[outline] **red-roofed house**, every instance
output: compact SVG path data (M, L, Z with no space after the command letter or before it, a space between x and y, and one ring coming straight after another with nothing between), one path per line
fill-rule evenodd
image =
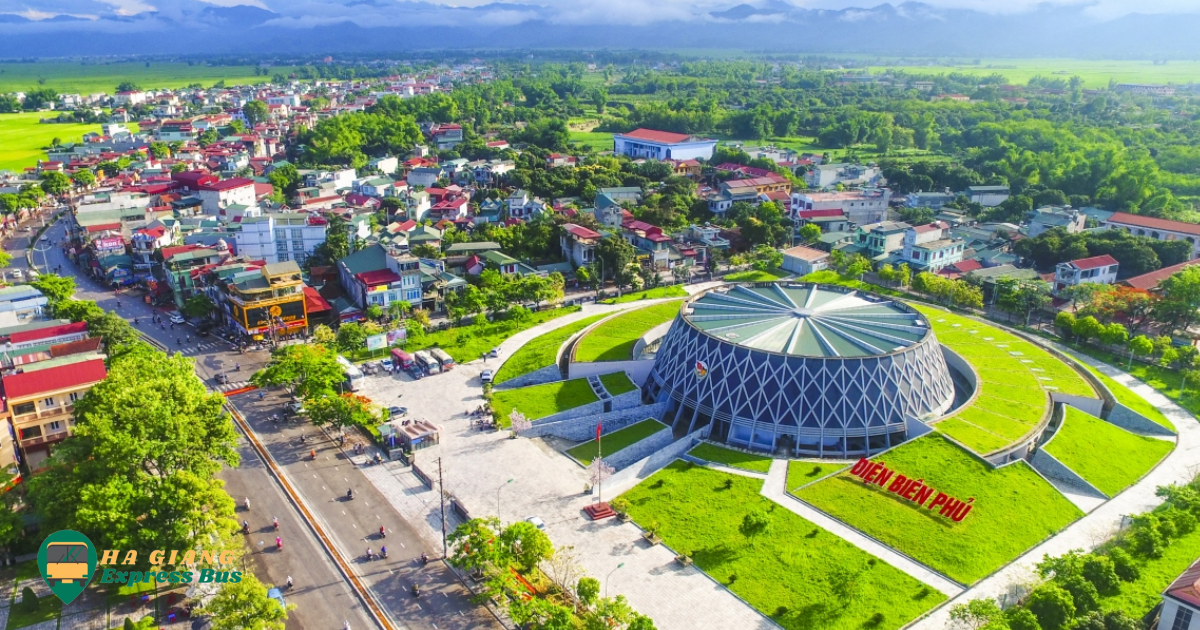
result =
M198 191L198 195L202 202L203 213L210 215L220 215L224 209L232 205L240 205L250 207L256 207L257 203L255 183L251 178L234 178L200 184Z
M1158 240L1187 240L1192 246L1191 259L1200 258L1200 224L1196 224L1131 214L1120 212L1116 212L1102 222L1104 227L1123 229L1135 236L1144 236Z
M1162 595L1163 601L1156 630L1195 630L1200 628L1200 560L1198 560L1170 584Z
M9 352L21 350L33 346L49 344L59 344L81 340L87 336L87 324L83 322L70 323L64 320L50 320L17 326L0 330L0 343L4 344L5 350Z
M74 405L91 387L105 378L107 374L103 358L89 360L3 376L2 383L5 399L5 410L15 430L21 455L30 469L36 469L50 454L51 446L69 436L74 422L73 413Z
M560 245L568 261L577 267L589 264L595 260L594 249L602 238L601 234L590 229L573 223L562 224L562 233L560 239Z
M1200 260L1191 260L1137 276L1125 279L1120 283L1132 288L1144 291L1153 292L1157 290L1160 283L1176 273L1188 267L1195 265L1200 264Z
M1117 278L1119 262L1111 256L1107 254L1060 263L1056 267L1054 279L1054 291L1055 295L1069 287L1087 283L1113 284Z
M614 153L626 155L636 159L641 158L663 160L711 159L717 141L713 139L701 138L690 135L639 128L630 132L614 135Z
M951 279L958 279L970 272L983 268L983 265L977 260L972 259L959 262L941 269L937 272L938 274Z

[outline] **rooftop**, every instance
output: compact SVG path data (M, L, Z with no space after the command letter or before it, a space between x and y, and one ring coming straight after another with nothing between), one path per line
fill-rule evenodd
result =
M688 134L684 134L640 128L629 132L617 135L623 137L652 142L667 144L671 144L702 140Z
M1085 270L1109 266L1118 264L1118 261L1109 254L1074 260L1066 264L1081 270Z
M762 286L736 286L727 291L713 290L690 303L691 313L683 315L686 320L713 337L748 348L796 356L836 358L883 355L914 345L931 333L923 317L900 303L862 292L811 284L773 284Z
M1130 214L1122 212L1115 212L1106 220L1109 222L1146 228L1178 232L1196 235L1200 235L1200 225L1178 221Z

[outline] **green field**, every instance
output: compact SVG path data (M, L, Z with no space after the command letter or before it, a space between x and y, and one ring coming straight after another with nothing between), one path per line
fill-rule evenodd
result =
M590 465L602 447L604 453L613 454L661 431L667 429L666 425L653 419L647 419L603 436L600 443L592 440L580 444L567 451L571 456L585 465Z
M1054 391L1083 396L1096 397L1091 387L1081 375L1039 346L991 325L924 305L914 304L915 308L927 316L939 341L956 352L973 365L980 378L979 395L974 403L959 410L952 416L933 425L936 429L979 453L989 453L1012 444L1033 431L1049 412L1049 392Z
M498 384L555 364L559 348L571 337L593 323L608 316L607 313L586 318L540 335L527 343L507 359L495 375L494 382Z
M35 166L38 161L46 158L45 147L49 146L54 138L58 138L65 144L81 141L83 134L90 132L99 132L102 127L98 124L38 124L39 119L56 117L56 112L27 112L15 114L0 114L0 170L8 170L19 171L27 167Z
M689 451L688 455L711 462L745 470L763 473L768 473L772 460L769 456L757 455L726 448L705 442L698 445Z
M623 371L599 376L601 382L610 395L615 396L635 390L638 388Z
M1100 372L1091 366L1080 363L1100 379L1118 402L1154 422L1175 432L1174 424L1157 408L1125 386Z
M869 68L874 74L891 68L917 74L940 74L959 73L983 76L1000 73L1012 84L1025 85L1033 76L1067 79L1074 75L1080 76L1085 88L1107 88L1109 81L1139 83L1190 83L1200 81L1200 61L1172 61L1158 66L1151 61L1063 59L982 59L979 64L946 62L935 65L893 65L884 60Z
M970 584L982 578L1080 517L1082 513L1023 461L995 470L937 435L929 435L898 446L877 459L895 472L911 479L922 479L929 487L964 501L975 498L971 513L957 523L850 475L848 471L801 489L795 495L822 510L961 583Z
M1140 479L1174 448L1173 442L1137 435L1067 405L1064 422L1043 449L1111 498Z
M86 94L102 92L112 95L120 82L129 81L144 89L185 87L194 83L209 87L223 79L228 85L264 83L270 81L270 76L254 76L254 66L219 66L191 65L179 62L107 62L87 61L74 62L0 63L0 92L25 91L37 88L51 88L60 93L77 93ZM294 67L269 67L270 74L292 72Z
M568 141L572 143L576 143L585 146L591 147L597 151L613 151L613 146L612 133L606 132L592 132L570 131Z
M670 286L660 287L627 293L618 297L601 300L600 303L607 304L616 304L632 302L643 300L677 297L684 297L688 295L681 285L672 285Z
M729 282L769 282L781 279L787 277L792 274L780 269L771 269L769 270L750 270L731 273L726 275L723 279Z
M639 338L657 326L671 320L679 311L681 302L677 300L636 309L612 318L599 325L588 333L577 343L574 358L575 362L614 361L630 360L634 346Z
M816 461L793 460L788 462L786 488L790 492L843 468L847 467L847 464L831 463Z
M473 325L453 328L427 333L422 338L409 340L403 347L409 353L433 347L439 347L451 355L456 362L463 363L480 358L483 354L500 345L508 338L518 333L548 321L579 312L581 306L569 306L560 308L552 308L533 313L528 320L518 323L502 320L488 323L482 326Z
M943 601L945 596L759 495L762 481L676 461L623 495L629 502L628 514L643 528L656 524L663 542L678 553L692 556L695 565L788 630L887 630L901 627ZM767 531L750 540L738 530L748 512L767 512L769 523Z
M499 415L501 424L506 427L510 424L509 414L515 408L525 415L527 420L532 421L597 401L599 401L586 379L575 379L495 392L492 402L493 410Z

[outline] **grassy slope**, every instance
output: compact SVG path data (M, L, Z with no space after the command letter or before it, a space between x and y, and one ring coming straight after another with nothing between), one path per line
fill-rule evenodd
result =
M697 566L788 630L858 630L863 627L883 630L899 628L945 599L943 595L759 495L761 480L740 477L677 461L626 493L630 514L642 527L657 522L664 542L678 552L691 554ZM758 510L771 510L770 532L750 542L738 530L745 514ZM870 623L875 614L880 615L877 623Z
M829 474L846 467L846 464L841 464L811 461L793 460L788 462L786 485L788 491L794 490L802 486L813 482Z
M798 497L962 583L975 582L1081 516L1081 512L1022 461L995 471L942 438L932 434L907 443L877 458L898 474L920 479L933 488L963 501L975 497L972 512L958 524L874 486L869 487L847 472L799 490Z
M1139 396L1127 387L1091 367L1084 364L1086 368L1099 378L1108 388L1118 402L1156 423L1175 431L1174 425L1161 411Z
M653 435L668 427L654 419L648 419L603 436L600 444L593 440L588 441L571 448L567 452L585 465L590 465L601 447L605 453L610 455Z
M579 341L575 356L576 362L613 361L629 360L634 345L639 338L654 327L670 320L678 313L681 302L677 300L634 310L615 317L599 325Z
M933 425L936 429L980 453L986 453L1000 449L1023 437L1041 421L1049 409L1049 391L1091 396L1095 395L1083 377L1043 349L1014 335L979 321L959 316L924 305L914 304L916 308L927 316L939 340L973 364L980 377L980 396L972 405L958 411L953 417Z
M193 83L200 83L207 87L223 79L228 85L264 83L270 81L270 76L254 76L254 66L217 66L189 65L185 63L150 61L148 68L145 62L83 63L54 62L20 63L0 63L0 92L25 91L41 87L51 88L60 93L90 93L103 92L113 94L117 85L124 81L130 81L145 89L184 87ZM290 73L293 67L272 67L271 73ZM45 79L43 86L38 84L39 79Z
M1136 618L1140 618L1161 602L1161 593L1200 556L1200 527L1189 534L1173 540L1165 548L1161 558L1152 559L1134 555L1134 561L1140 570L1140 578L1130 583L1122 582L1120 592L1111 596L1101 596L1100 601L1102 611L1123 611Z
M763 271L757 270L752 270L730 273L724 279L730 282L767 282L777 280L791 275L790 273L781 269L771 269Z
M610 395L614 396L638 389L624 372L617 372L615 373L607 374L600 376L600 380Z
M1063 424L1044 449L1108 496L1114 496L1141 478L1175 447L1172 442L1140 436L1071 407L1066 407L1066 416Z
M38 160L46 159L44 147L50 145L53 138L59 138L64 144L81 141L83 134L90 132L99 132L102 127L98 124L38 124L40 117L52 118L59 115L55 112L27 112L16 114L0 114L0 170L20 171L26 167L35 166Z
M452 356L456 362L461 363L477 359L484 353L498 346L505 340L518 333L550 320L579 312L579 305L553 309L549 309L533 313L529 320L515 325L507 321L492 322L482 327L474 326L466 326L429 333L419 340L410 341L403 347L409 353L436 346L441 348Z
M675 297L685 297L688 293L679 285L673 285L669 286L661 287L623 294L619 297L602 300L601 303L606 304L616 304L632 302L648 299L657 299Z
M495 392L492 405L501 417L501 422L507 425L511 410L515 408L525 415L527 420L532 421L593 402L598 400L586 379L576 379Z
M703 442L690 450L688 454L694 457L716 463L751 471L764 473L768 472L772 459L766 456L746 453Z
M568 339L593 323L607 316L607 314L601 314L578 321L540 335L527 343L505 361L497 373L494 382L498 384L537 370L554 365L558 350Z

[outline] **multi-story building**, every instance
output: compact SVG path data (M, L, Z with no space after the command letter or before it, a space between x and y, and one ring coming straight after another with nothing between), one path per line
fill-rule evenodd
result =
M37 289L29 285L17 285L0 288L0 326L16 326L32 322L41 318L45 307L48 302L46 297Z
M966 244L960 239L947 237L949 226L941 221L930 224L912 227L906 231L903 243L903 258L914 270L935 272L946 266L961 262Z
M229 255L228 246L220 239L216 246L211 248L200 245L186 245L163 248L162 252L164 277L173 293L175 304L180 308L187 299L193 295L196 289L196 278L193 272L204 266L216 263Z
M568 261L576 267L587 265L596 260L594 250L603 237L600 233L585 227L571 223L562 225L562 233L560 239L561 248Z
M628 156L635 159L641 158L663 160L711 159L717 140L702 138L690 135L639 128L630 132L617 134L613 136L615 154Z
M1144 236L1161 241L1186 240L1191 244L1191 260L1200 257L1200 225L1191 223L1131 214L1120 212L1115 212L1103 222L1104 227L1123 229L1135 236Z
M1061 227L1069 233L1077 233L1084 230L1086 223L1086 216L1076 209L1069 206L1045 206L1034 210L1029 220L1028 237L1036 237L1048 230L1057 227Z
M20 371L3 377L2 382L6 402L5 411L12 425L20 455L29 469L37 469L44 460L50 456L53 446L69 436L74 426L74 404L93 386L107 376L104 359L94 353L83 353L21 366ZM0 466L8 468L12 449L6 444L8 431L0 431Z
M805 183L810 188L817 189L835 186L840 183L845 186L866 185L875 185L881 175L880 169L876 166L866 166L859 164L837 163L839 164L819 164L804 174Z
M375 304L386 309L392 303L407 302L414 307L419 307L423 299L421 270L418 259L412 256L391 251L378 243L346 256L337 262L337 267L340 281L350 300L360 309L364 310Z
M1070 287L1088 283L1107 284L1112 284L1116 282L1119 265L1118 261L1110 255L1097 256L1060 263L1056 265L1054 281L1054 291L1056 295Z
M782 251L783 257L782 269L802 276L828 268L831 255L825 251L803 246L796 246Z
M216 216L223 215L226 208L232 205L241 205L249 207L256 207L257 203L253 180L245 178L233 178L198 185L198 195L202 202L202 209L205 214Z
M244 334L252 337L261 335L281 339L307 329L307 318L301 270L295 261L287 261L264 265L257 276L252 274L225 284L226 298L229 304L231 317L237 328Z
M843 211L851 222L857 225L862 225L881 222L886 220L890 191L884 187L850 191L828 192L793 191L791 210L794 214L803 210L816 210L839 209Z
M277 213L245 218L240 222L241 230L235 234L237 252L254 260L263 260L269 263L292 261L302 264L325 239L328 221L324 218L303 213Z
M920 207L929 208L936 211L954 200L957 196L948 191L918 192L912 192L905 196L905 205L911 208L916 208Z
M858 226L855 232L855 243L864 249L868 257L875 258L888 255L903 249L905 233L913 226L903 222L886 221L882 222Z

